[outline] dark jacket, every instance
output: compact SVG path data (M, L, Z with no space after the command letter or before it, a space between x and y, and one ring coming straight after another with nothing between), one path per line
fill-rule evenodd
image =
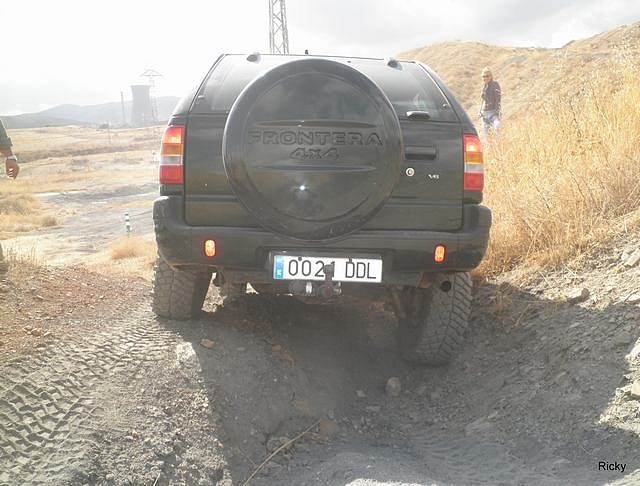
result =
M483 86L481 97L482 97L482 107L481 111L495 111L499 114L501 110L501 90L499 84L493 80Z
M4 151L10 149L12 146L11 140L8 136L4 126L1 120L0 121L0 150Z

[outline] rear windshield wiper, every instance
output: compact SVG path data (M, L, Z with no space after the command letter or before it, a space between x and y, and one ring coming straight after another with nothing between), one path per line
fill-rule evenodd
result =
M407 117L410 118L420 119L427 120L431 118L429 112L425 111L407 111L406 114Z

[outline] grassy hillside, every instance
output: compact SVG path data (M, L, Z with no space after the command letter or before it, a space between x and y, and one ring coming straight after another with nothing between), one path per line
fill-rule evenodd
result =
M488 148L486 156L486 201L495 213L490 250L483 268L489 273L498 273L523 263L530 267L555 266L566 263L607 245L615 236L638 230L640 216L640 148L640 64L625 62L612 69L609 81L600 80L583 88L579 96L556 95L546 107L507 123L499 136ZM607 92L611 78L618 88L612 93Z
M486 146L486 178L485 201L493 210L494 223L489 251L480 271L490 275L517 268L527 274L540 268L580 262L582 256L593 255L595 249L604 248L615 236L638 230L640 218L640 57L640 22L580 41L574 41L559 49L507 48L474 43L444 43L403 53L402 58L418 58L433 67L454 91L472 116L479 109L480 71L484 65L491 65L496 78L502 85L506 115L500 134Z
M397 56L402 59L416 59L424 62L434 69L454 92L471 115L477 113L479 106L479 95L482 85L480 74L485 65L491 66L496 80L501 84L503 95L503 106L506 116L523 115L551 95L578 95L587 87L605 80L604 88L608 91L616 88L617 78L614 67L624 57L640 58L640 22L628 26L624 26L588 39L572 42L558 49L498 47L475 42L445 42L407 51Z

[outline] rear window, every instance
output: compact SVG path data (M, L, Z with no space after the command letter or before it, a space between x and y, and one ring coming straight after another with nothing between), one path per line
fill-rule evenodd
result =
M415 63L400 62L396 68L389 67L382 60L337 58L329 58L347 64L361 71L380 86L392 103L399 117L404 117L408 111L428 111L431 120L439 121L458 122L457 117L444 95L425 70ZM230 110L237 97L247 84L263 72L295 57L261 56L258 62L248 62L243 56L229 55L221 59L209 76L199 97L201 101L193 108L196 113L217 112L226 112Z

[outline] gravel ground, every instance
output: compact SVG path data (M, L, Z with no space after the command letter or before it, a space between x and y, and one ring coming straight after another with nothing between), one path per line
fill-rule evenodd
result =
M137 280L102 282L108 296L96 295L95 287L82 285L93 278L83 269L66 269L68 292L85 305L75 309L72 318L60 312L46 322L56 337L19 353L4 352L0 370L0 484L242 484L269 454L315 423L309 432L281 451L257 473L250 484L360 484L638 484L640 480L640 402L632 386L640 380L639 309L635 296L640 269L623 265L614 251L610 259L578 274L548 273L534 285L514 287L508 277L476 287L475 308L464 352L450 367L416 368L402 361L395 352L395 320L379 303L347 298L332 304L305 304L292 298L249 294L223 307L214 289L210 292L202 318L188 323L154 318L148 308L148 285ZM42 307L64 303L64 292L50 292L44 302L39 290L20 294L33 316ZM39 269L41 283L56 282L56 269ZM625 464L625 471L597 471L600 462ZM16 326L25 340L42 340ZM10 273L3 286L15 289L14 274ZM581 302L566 301L576 287ZM13 320L31 322L20 313ZM392 376L397 388L385 386Z
M381 302L346 297L336 302L305 304L293 298L248 294L224 306L213 288L200 319L188 323L154 318L149 308L149 281L80 267L21 266L0 279L0 485L32 484L81 485L241 485L251 476L253 485L316 485L640 484L640 240L629 238L600 253L577 270L568 268L541 274L524 286L514 274L475 284L474 312L463 352L449 367L413 367L398 357L395 340L396 320ZM151 185L133 190L129 185L100 194L89 191L46 196L77 213L59 227L39 231L36 235L50 264L63 249L65 261L82 261L121 234L123 209L114 202L141 209L133 225L142 233L149 229L141 203L151 198ZM619 469L599 471L600 462ZM264 459L277 450L277 454L261 468Z

